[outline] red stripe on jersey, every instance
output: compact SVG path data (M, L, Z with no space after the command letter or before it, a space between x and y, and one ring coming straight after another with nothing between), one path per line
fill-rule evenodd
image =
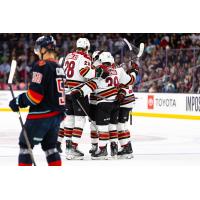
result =
M82 84L82 82L70 80L67 80L66 82L66 86L71 88L72 87L76 87L81 84Z
M83 77L89 72L90 68L88 67L84 67L86 68L83 68L79 71L81 76L83 76Z
M37 113L39 114L28 114L27 119L36 119L47 118L55 116L61 113L57 111L55 111L51 112L42 114Z
M107 90L99 93L100 96L107 97L114 96L112 95L117 95L118 91L116 88L112 88L112 89Z
M48 166L62 166L62 164L61 160L59 160L57 161L50 162L49 161Z
M85 84L88 85L91 89L93 92L96 88L97 90L97 84L93 81L91 81Z
M18 166L32 166L32 164L23 163L19 163Z
M37 104L39 104L42 100L44 97L45 96L41 94L30 89L27 91L28 98L29 97L31 100L32 101Z
M135 83L135 79L133 75L131 75L131 80L124 86L133 85Z

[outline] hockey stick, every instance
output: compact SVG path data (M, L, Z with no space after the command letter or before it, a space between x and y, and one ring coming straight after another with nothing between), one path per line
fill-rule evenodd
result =
M27 132L24 126L20 111L16 112L18 113L20 123L22 128L22 132L25 139L26 144L28 148L29 153L33 164L35 167L36 165L33 154L32 150L27 134ZM12 87L13 79L15 72L17 64L16 60L12 60L10 72L8 80L8 84L12 95L13 99L15 98L14 93Z
M83 86L85 84L93 80L98 79L96 77L94 78L88 79L88 80L72 88L65 88L65 94L66 94L73 91L74 90L78 88Z
M137 53L136 57L139 58L141 57L144 51L144 43L140 43L140 45L139 49L137 48L134 46L137 50L138 49L138 53ZM125 37L123 40L127 45L130 51L133 52L132 44L130 44L130 43Z

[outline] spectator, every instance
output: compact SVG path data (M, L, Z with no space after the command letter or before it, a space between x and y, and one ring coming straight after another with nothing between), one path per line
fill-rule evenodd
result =
M91 51L100 50L110 51L114 55L116 64L119 65L123 62L127 63L131 59L129 50L126 45L125 46L120 38L126 38L131 42L135 42L136 46L138 46L140 42L144 42L146 45L145 51L142 57L140 71L136 90L142 92L199 92L200 72L200 68L193 70L193 67L200 64L200 34L150 34L121 34L117 33L97 34L85 34L82 33L78 34L52 34L57 40L58 48L57 46L58 55L62 56L74 49L76 41L79 37L87 37L91 43ZM32 67L37 60L33 53L33 42L40 34L13 34L0 34L0 89L7 89L6 84L10 68L10 63L13 58L17 59L18 63L16 73L16 77L17 81L15 87L17 89L26 89L28 80L30 79L30 71Z

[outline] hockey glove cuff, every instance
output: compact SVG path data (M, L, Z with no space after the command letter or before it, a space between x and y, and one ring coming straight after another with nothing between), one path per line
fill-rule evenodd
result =
M18 98L16 98L12 99L9 103L9 106L12 110L14 112L18 112L19 111Z

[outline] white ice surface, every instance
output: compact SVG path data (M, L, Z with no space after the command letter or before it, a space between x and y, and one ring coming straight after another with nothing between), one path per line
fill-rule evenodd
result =
M88 121L85 127L83 136L81 140L80 149L84 151L85 155L85 160L81 161L66 161L64 154L62 155L63 165L86 165L90 164L93 165L94 163L110 165L116 163L119 165L138 165L142 164L169 165L200 165L200 121L196 120L187 120L167 119L153 118L133 117L133 124L130 128L132 136L132 140L134 153L134 159L130 160L119 160L97 161L91 161L88 152L90 148L90 140L89 135L90 131ZM9 112L0 112L0 119L1 123L0 130L0 166L16 166L19 149L18 146L18 137L21 129L17 114ZM45 156L40 147L40 145L35 147L33 152L38 166L45 166L46 164ZM23 118L26 116L23 112Z

